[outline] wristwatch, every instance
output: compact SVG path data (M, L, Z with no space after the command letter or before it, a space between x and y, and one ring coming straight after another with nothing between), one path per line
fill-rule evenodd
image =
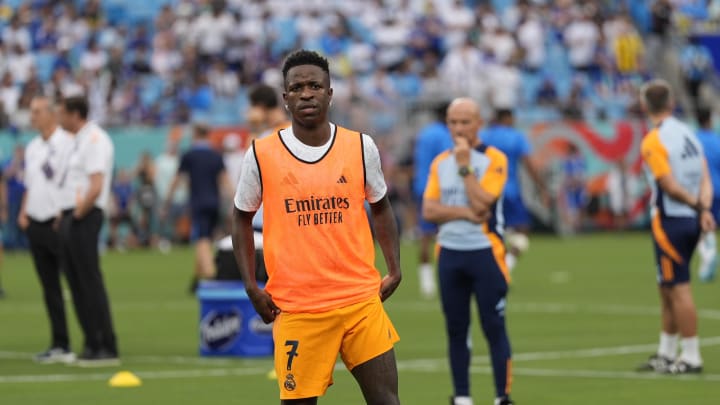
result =
M472 167L470 166L461 166L458 170L458 175L464 178L465 177L471 174L473 174L474 171Z

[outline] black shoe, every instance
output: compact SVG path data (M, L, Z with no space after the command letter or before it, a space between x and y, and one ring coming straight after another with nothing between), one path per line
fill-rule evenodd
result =
M667 357L656 354L649 357L647 362L640 364L636 369L636 371L643 372L655 371L656 372L665 372L672 363L673 365L673 361Z
M697 374L701 373L703 369L702 364L695 366L692 365L683 360L678 360L668 366L664 373L676 375L677 374Z
M76 359L76 355L69 350L59 347L55 347L47 350L34 356L34 361L41 364L50 364L61 363L68 364L73 363Z
M496 398L494 405L514 405L514 402L508 397L507 396L500 398Z
M117 353L104 349L97 350L97 351L86 348L84 352L80 355L74 364L80 367L105 367L120 366L120 360Z

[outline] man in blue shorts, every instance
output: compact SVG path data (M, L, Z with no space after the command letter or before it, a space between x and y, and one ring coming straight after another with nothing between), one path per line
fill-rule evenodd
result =
M698 138L703 147L707 164L713 187L713 200L711 208L716 223L720 221L720 137L712 129L712 110L705 108L698 109L697 117L699 129L697 133ZM701 239L698 249L700 257L699 276L701 281L706 282L714 280L717 270L717 244L715 232L708 232Z
M210 131L209 127L203 124L196 124L193 128L193 145L181 158L177 173L171 184L165 200L163 215L168 212L176 189L181 181L189 180L190 189L191 225L191 239L195 245L195 277L191 285L191 293L196 289L198 279L212 279L215 275L215 268L213 260L212 245L213 234L221 219L221 193L229 198L232 189L224 165L222 155L211 147L208 139Z
M503 229L502 209L499 205L507 177L507 157L496 148L484 145L477 134L483 122L478 104L470 98L458 98L450 104L447 111L447 124L452 134L455 145L452 149L442 153L433 161L423 201L423 217L427 220L439 224L438 243L440 247L438 263L442 307L445 319L454 394L451 400L451 405L474 405L470 393L469 369L471 356L468 339L471 299L475 295L483 333L488 343L495 384L495 405L510 405L511 374L511 350L505 324L506 295L508 290L509 272L505 263L505 246L502 239Z
M689 264L702 232L714 232L716 224L710 211L712 200L712 186L702 147L695 134L688 126L672 116L674 103L669 84L662 80L654 80L644 85L641 91L641 103L654 127L646 136L641 145L641 151L653 192L651 201L652 233L656 261L657 281L661 304L662 325L658 350L639 370L677 374L700 373L703 367L697 331L697 313L690 286ZM678 339L681 349L678 357Z
M453 141L445 122L445 116L448 103L443 102L434 107L435 120L422 128L417 137L414 152L414 165L413 192L418 210L418 228L420 235L419 267L418 271L421 295L426 298L431 298L435 296L437 287L432 261L432 247L437 228L435 224L425 221L421 216L423 194L425 189L432 160L441 153L453 147Z
M508 246L508 252L506 256L506 262L509 270L513 269L519 257L529 246L528 234L530 229L531 218L523 201L519 176L521 164L535 183L543 203L548 203L549 199L545 184L541 176L541 170L530 156L532 150L530 142L524 134L514 127L514 119L512 109L497 109L493 123L480 133L481 139L484 144L497 148L506 155L508 162L508 176L503 195L502 205L506 231L505 235Z

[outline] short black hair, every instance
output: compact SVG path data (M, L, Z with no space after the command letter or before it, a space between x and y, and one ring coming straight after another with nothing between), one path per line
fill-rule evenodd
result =
M62 100L62 104L65 110L69 113L76 113L84 120L88 118L89 107L87 99L83 96L69 96L71 97L66 97Z
M702 107L697 109L696 113L696 117L698 122L698 125L702 128L706 128L710 126L711 122L712 113L710 109L705 107Z
M286 83L288 71L293 67L305 65L313 65L322 69L329 76L329 64L327 59L316 52L304 49L293 52L285 59L282 70L284 83Z
M248 96L249 101L251 106L257 106L269 109L273 109L279 107L279 102L278 95L274 88L265 84L257 84L250 89Z
M446 122L447 110L450 104L450 100L444 100L434 105L432 109L435 119L440 122Z
M495 110L495 117L494 117L497 122L500 122L513 117L513 113L512 109L506 108L499 108Z

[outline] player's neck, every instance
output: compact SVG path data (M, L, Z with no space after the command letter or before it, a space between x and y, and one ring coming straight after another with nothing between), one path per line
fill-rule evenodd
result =
M292 127L294 136L301 142L306 145L315 147L324 145L330 139L331 133L330 123L326 121L325 122L315 127L309 128L303 126L297 122L293 122Z
M660 126L661 123L672 114L670 111L665 111L667 112L662 112L654 115L650 115L649 118L651 122L654 127Z

